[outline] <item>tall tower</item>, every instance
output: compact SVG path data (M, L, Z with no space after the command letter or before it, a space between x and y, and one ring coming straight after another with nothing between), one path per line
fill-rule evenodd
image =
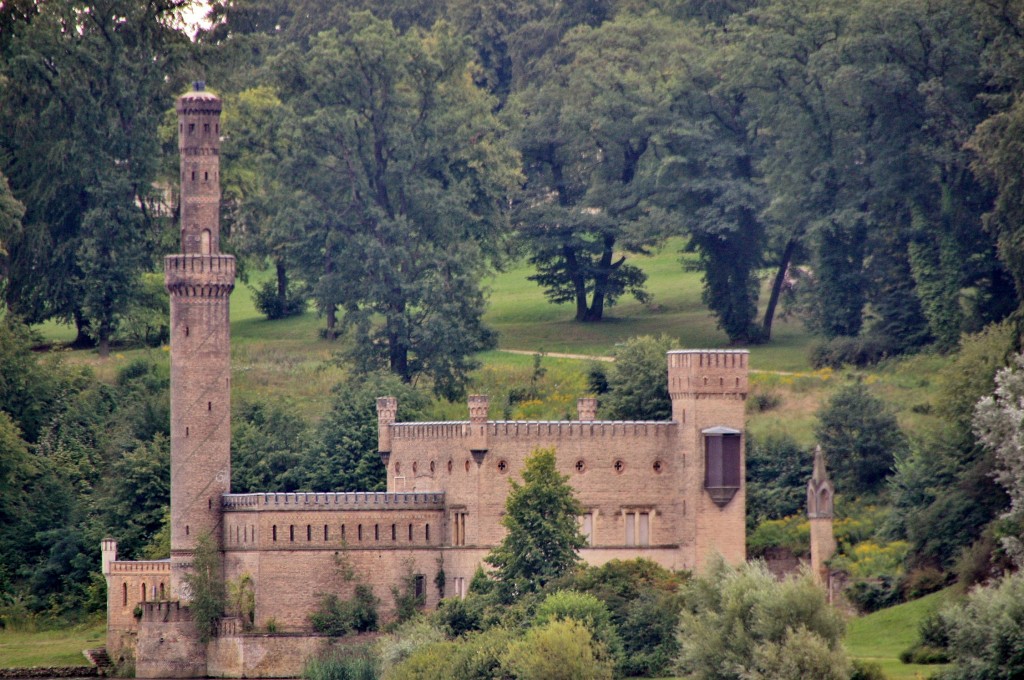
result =
M668 377L673 419L676 423L685 470L678 493L685 503L685 515L694 517L692 541L695 567L701 569L718 553L730 564L739 564L746 560L745 529L745 466L744 445L745 401L748 391L749 353L745 350L688 350L668 352Z
M190 566L197 539L208 534L219 548L221 544L221 495L230 491L230 366L229 301L235 278L235 257L219 253L219 151L221 100L196 82L195 90L179 97L175 106L179 118L181 253L165 257L165 284L170 294L171 344L171 595L187 601L189 597L180 580Z
M812 476L808 482L807 497L807 513L810 526L811 572L820 583L828 583L828 570L826 563L835 554L837 547L834 535L833 519L834 513L834 488L828 476L824 457L821 447L817 446L815 450Z

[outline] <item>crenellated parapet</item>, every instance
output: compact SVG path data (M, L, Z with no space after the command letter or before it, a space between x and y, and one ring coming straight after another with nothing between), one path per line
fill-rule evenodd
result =
M235 258L230 255L220 255L176 254L165 257L165 285L172 296L189 298L216 298L229 296L235 286L236 266Z
M745 399L749 390L748 377L748 366L749 354L748 350L678 350L668 352L669 391L672 399L693 398L708 398Z
M390 454L392 445L391 438L391 425L395 423L397 416L398 403L396 398L391 396L381 397L376 400L376 405L378 420L378 450L385 465L387 465L387 456Z
M321 510L343 509L348 510L371 509L444 509L445 494L440 492L269 492L268 493L226 494L222 496L222 507L227 511L294 510Z
M110 573L115 574L137 574L141 573L150 574L170 574L170 560L153 560L151 561L123 561L119 562L115 561L110 563Z
M540 439L567 438L668 437L676 425L670 421L487 421L485 428L487 438L535 438ZM413 440L432 441L468 437L467 431L471 425L471 421L445 421L441 422L396 423L391 426L392 437L397 440Z

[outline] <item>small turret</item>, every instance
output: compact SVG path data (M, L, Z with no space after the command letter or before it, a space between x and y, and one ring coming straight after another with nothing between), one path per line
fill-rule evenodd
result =
M824 455L819 445L815 450L812 476L808 482L807 498L807 511L810 527L811 559L811 570L817 580L822 583L828 583L827 562L835 553L837 548L833 527L834 505L834 488L828 477Z
M597 412L598 400L592 397L577 399L577 412L579 421L595 421Z
M101 574L110 575L110 565L117 560L117 541L109 536L101 540Z
M387 396L378 398L376 402L378 421L378 451L384 465L387 467L392 447L391 430L391 425L396 421L398 404L395 397Z
M470 419L466 433L467 446L477 463L481 464L488 449L487 422L489 407L489 397L485 395L469 395L468 402Z

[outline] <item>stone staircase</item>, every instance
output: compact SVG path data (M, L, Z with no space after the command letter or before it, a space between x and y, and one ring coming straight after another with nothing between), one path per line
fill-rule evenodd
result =
M113 663L109 657L105 648L100 648L83 650L83 654L90 663L97 668L98 675L103 676L108 676L114 669Z

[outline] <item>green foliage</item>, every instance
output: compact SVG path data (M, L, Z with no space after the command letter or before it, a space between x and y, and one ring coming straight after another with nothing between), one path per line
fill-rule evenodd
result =
M870 333L859 337L838 336L812 346L809 357L810 365L817 369L826 367L838 369L848 365L862 368L874 365L886 358L897 353L896 348L888 337Z
M751 674L757 677L791 677L787 675L772 675L777 669L800 673L792 677L848 677L849 664L841 643L844 627L842 616L826 602L824 593L808 573L779 582L761 563L752 563L733 568L719 561L710 567L707 573L684 584L682 591L684 606L679 629L680 653L676 671L690 678L712 680L738 680Z
M803 511L806 503L807 480L811 477L813 465L813 454L786 434L771 434L764 437L748 436L746 445L747 501L747 527L750 532L764 520L776 520L795 515Z
M406 566L399 585L394 585L390 588L395 605L396 622L400 624L413 618L420 612L425 604L425 582L423 586L423 592L417 594L417 579L425 577L413 573L413 568L410 561Z
M649 336L632 338L616 350L616 360L607 375L607 391L601 398L603 415L609 419L624 420L670 420L672 414L666 374L667 352L680 344L674 339L663 335L656 338Z
M522 485L511 479L502 523L507 532L501 543L488 554L485 561L495 568L494 576L498 583L499 591L506 602L511 602L521 594L536 591L549 581L562 575L579 562L578 551L586 544L576 520L583 511L566 477L558 473L555 464L555 451L551 449L537 449L525 460Z
M418 617L409 620L399 625L390 633L379 638L374 647L374 652L380 663L381 675L386 677L397 666L426 646L445 641L445 633L425 617ZM462 602L458 599L442 600L443 603Z
M255 621L255 591L253 577L249 573L244 573L235 579L227 582L227 600L231 613L239 618L242 624L243 631L249 632L253 629Z
M586 626L572 619L552 620L541 626L529 629L523 639L512 642L501 658L501 668L507 673L520 680L596 680L612 678L612 667L610 659L602 660L599 644L595 642Z
M305 680L376 680L379 676L376 659L368 646L352 646L332 645L320 653L309 658L304 665L301 677Z
M804 514L798 514L776 520L772 519L761 521L747 538L748 551L752 557L764 557L769 550L780 548L788 551L795 556L801 557L810 555L810 526Z
M552 621L570 619L582 624L590 633L595 643L595 655L602 661L608 661L614 666L620 666L625 662L622 642L607 607L593 595L569 590L560 590L551 594L538 605L533 626L543 626Z
M1014 574L1004 578L994 586L977 589L969 595L964 603L949 606L941 611L941 617L949 638L949 652L954 664L937 676L943 680L974 680L988 678L1015 677L1024 667L1021 657L1019 641L1024 633L1024 576Z
M253 299L257 310L269 320L275 320L298 315L305 311L307 304L306 300L302 292L286 291L284 297L279 294L277 282L273 280L268 280L253 290Z
M837 487L845 493L854 494L875 491L881 487L891 472L895 458L906 450L906 441L897 421L882 400L872 394L867 385L857 381L838 390L818 414L819 422L815 429L815 436L825 453Z
M304 453L309 450L312 438L309 425L289 402L281 400L270 402L244 402L235 408L232 419L232 471L231 489L237 493L264 491L292 491L299 487L299 480L295 478L306 472L301 464Z
M221 556L218 548L209 534L205 534L197 538L192 557L192 567L183 575L183 582L188 591L189 609L201 642L206 643L215 636L217 623L223 615L227 604L225 586L222 576Z
M385 670L382 677L388 680L434 680L439 677L454 680L489 680L496 677L504 677L500 667L500 659L511 641L516 637L510 630L500 627L495 627L483 632L470 635L456 641L435 642L422 645L400 663Z
M350 600L342 600L337 594L331 593L323 594L317 608L308 616L314 631L326 635L338 637L354 632L358 633L377 630L379 601L370 586L364 583L356 583Z

